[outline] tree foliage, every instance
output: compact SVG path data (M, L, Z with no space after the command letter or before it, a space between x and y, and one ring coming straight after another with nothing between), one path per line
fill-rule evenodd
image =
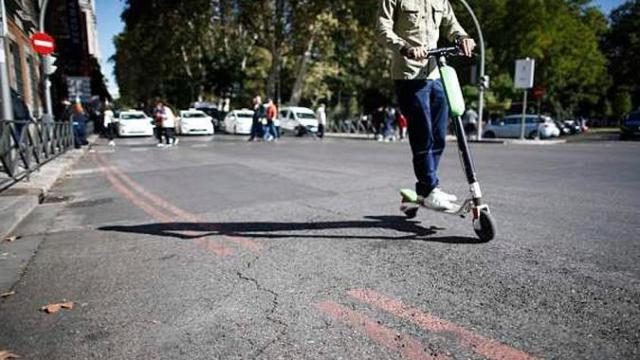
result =
M247 106L250 98L259 93L287 103L312 105L327 101L335 116L348 117L393 99L393 85L389 75L390 55L376 37L375 26L378 0L126 0L126 9L122 16L126 26L124 32L116 38L115 72L124 100L137 103L160 97L182 107L198 99L231 97L234 106ZM637 99L638 72L618 72L613 80L607 71L607 55L612 67L631 69L632 54L638 55L639 0L631 1L613 13L611 31L605 16L587 0L468 0L481 22L487 45L487 72L492 78L492 88L487 95L488 108L493 111L504 112L522 95L512 89L515 59L529 57L537 60L536 82L548 89L543 106L556 114L572 113L591 114L612 105L613 99L605 99L610 85L622 78ZM456 64L466 84L465 93L471 98L478 95L474 84L469 84L468 68L474 61L463 61ZM476 36L471 19L457 1L451 0L459 19L470 33Z

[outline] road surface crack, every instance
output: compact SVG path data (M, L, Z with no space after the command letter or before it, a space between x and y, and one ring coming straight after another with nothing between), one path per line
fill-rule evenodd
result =
M237 273L239 279L253 283L257 290L263 292L267 293L272 296L271 308L267 312L266 319L276 325L282 327L282 328L275 338L257 350L251 358L256 359L260 357L270 346L278 342L288 331L288 324L282 320L275 316L279 306L279 294L273 290L266 288L256 279L245 275L239 271Z

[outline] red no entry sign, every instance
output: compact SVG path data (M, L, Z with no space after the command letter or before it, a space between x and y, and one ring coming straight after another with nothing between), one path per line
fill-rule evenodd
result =
M55 43L53 37L43 32L32 34L31 38L31 42L36 52L42 55L49 55L55 51Z

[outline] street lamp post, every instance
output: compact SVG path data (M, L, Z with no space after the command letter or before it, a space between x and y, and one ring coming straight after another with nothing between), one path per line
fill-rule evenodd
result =
M469 13L473 21L477 31L479 39L480 51L480 77L479 77L481 85L479 87L478 113L479 117L478 126L478 133L477 137L479 141L482 139L483 120L484 100L484 95L485 89L482 83L485 76L485 46L483 34L478 20L475 14L469 5L466 0L460 0L461 2Z
M0 0L0 14L1 18L0 31L0 90L2 102L1 115L3 120L14 120L10 86L6 50L6 36L8 32L8 27L4 0Z
M44 79L44 86L45 114L44 118L47 120L52 121L53 119L52 100L51 93L51 82L47 73L48 71L48 66L50 59L49 55L42 56L41 73ZM41 32L45 32L45 27L46 11L48 6L49 0L40 0L39 5L40 10L39 23L39 29Z

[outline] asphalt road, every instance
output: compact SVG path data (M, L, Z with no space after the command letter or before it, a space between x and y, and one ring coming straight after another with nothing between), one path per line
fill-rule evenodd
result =
M491 243L478 244L469 221L425 211L414 221L405 221L399 212L399 188L414 185L408 145L352 140L285 139L276 144L246 143L244 139L218 135L214 138L183 138L178 148L157 149L150 139L119 140L115 150L100 141L48 198L19 228L20 240L1 248L8 252L20 242L35 241L40 245L13 289L17 293L0 301L0 349L10 350L26 359L494 359L631 359L640 357L640 200L640 142L594 142L547 146L473 145L481 182L499 227L498 237ZM463 196L467 187L452 143L444 157L441 172L444 188ZM52 315L37 311L41 306L64 300L75 301L75 307Z

